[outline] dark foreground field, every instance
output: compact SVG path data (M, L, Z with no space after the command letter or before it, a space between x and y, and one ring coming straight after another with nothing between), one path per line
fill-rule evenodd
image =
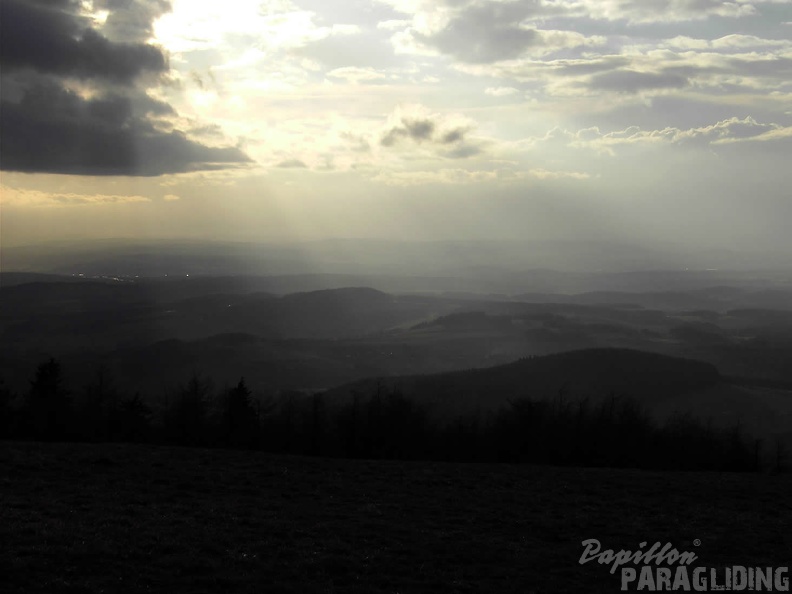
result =
M681 551L695 551L702 567L789 565L792 554L792 477L704 473L671 473L523 466L352 461L284 457L255 453L136 446L0 443L0 571L3 593L118 592L198 593L203 592L327 592L618 592L620 578L596 563L578 564L584 539L599 538L604 548L637 550L640 542L670 542Z

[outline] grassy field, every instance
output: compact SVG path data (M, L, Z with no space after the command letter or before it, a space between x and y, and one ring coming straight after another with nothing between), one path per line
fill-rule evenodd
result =
M235 592L255 593L412 592L618 592L620 578L596 563L579 564L583 539L598 538L605 548L636 550L641 541L671 543L681 551L695 551L702 567L789 565L792 558L792 477L703 473L672 473L524 466L354 461L273 456L259 453L138 446L17 443L0 442L0 590L5 593L159 592L168 593Z

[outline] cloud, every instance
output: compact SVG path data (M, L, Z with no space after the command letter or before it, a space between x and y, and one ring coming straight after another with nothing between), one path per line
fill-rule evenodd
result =
M107 11L107 18L101 23L85 12L87 3L71 0L41 1L0 0L2 15L0 41L2 45L0 86L3 90L0 108L0 131L3 149L0 155L0 168L9 171L82 175L111 175L150 176L239 166L251 161L239 148L204 145L179 129L175 110L167 103L149 96L148 89L153 85L162 83L169 70L164 50L141 41L150 35L152 19L169 9L169 3L158 0L103 0L94 2L92 7ZM104 35L104 31L123 41L112 40Z
M287 169L292 169L307 168L307 165L302 161L298 159L288 159L278 163L275 167Z
M172 51L183 53L196 51L219 52L234 52L242 46L246 51L253 47L271 58L284 52L297 52L318 42L345 37L357 38L362 30L357 24L338 22L326 25L320 23L324 20L316 11L306 9L291 2L273 1L229 0L225 2L216 2L193 0L178 0L174 6L174 11L164 16L156 22L155 31L157 38L166 40ZM328 9L326 5L321 4L318 8Z
M592 19L614 21L625 21L633 23L665 23L707 19L711 17L738 18L751 16L757 14L756 1L751 2L744 0L727 1L721 0L561 0L561 4L565 6L571 14L579 16L588 16Z
M0 191L3 197L3 203L7 206L63 207L72 206L103 206L115 204L142 203L152 202L149 198L138 195L115 195L97 194L53 193L34 190L20 189L8 186L0 186Z
M345 131L339 133L340 139L344 142L345 148L348 148L354 152L359 153L371 153L371 144L365 135L356 134Z
M490 64L458 65L459 70L476 76L531 83L548 95L556 97L567 97L613 94L650 96L690 90L726 97L741 92L764 94L783 89L792 74L792 55L771 45L761 51L752 46L741 48L737 42L734 47L723 45L728 51L685 49L678 51L659 47L631 46L622 49L624 53L553 59L523 58ZM676 42L687 46L686 41L675 38Z
M410 25L411 21L402 19L391 19L379 22L377 25L377 29L392 30L396 30L405 28Z
M673 144L693 146L707 146L741 142L777 139L792 135L787 129L772 123L766 124L760 123L750 117L742 118L733 117L711 125L684 129L669 127L658 130L643 130L637 126L631 126L622 130L604 133L595 127L581 130L576 133L555 130L553 136L549 134L541 140L561 139L570 146L591 148L614 155L613 147L640 144Z
M587 86L592 89L628 93L635 93L642 90L680 88L687 86L689 82L687 78L677 74L642 72L631 70L615 70L610 72L594 75L589 81Z
M450 150L439 153L444 157L450 159L464 159L478 155L483 152L483 147L479 145L469 144L460 144L460 145Z
M662 41L659 46L676 50L695 51L709 51L732 52L744 50L769 51L792 47L792 39L769 39L754 35L738 34L730 34L714 39L693 38L686 36L678 36Z
M529 170L528 175L537 179L544 180L557 180L562 179L585 180L590 179L590 174L584 172L570 171L558 171L548 170L541 168Z
M603 44L606 38L600 36L588 37L576 31L547 29L541 28L545 18L560 14L564 11L559 5L533 0L514 2L498 0L481 0L469 2L446 2L438 8L432 3L419 2L420 10L406 26L392 36L392 42L400 53L437 54L451 56L455 61L466 64L489 64L518 58L527 54L546 54L565 49ZM388 28L398 29L400 21L394 21Z
M330 78L341 79L353 84L370 83L387 79L387 75L372 68L350 67L336 68L330 71L325 75Z
M412 32L413 38L420 44L434 48L461 61L471 63L487 63L517 57L526 49L540 40L537 30L520 26L520 22L530 11L530 3L503 3L489 2L481 5L474 5L450 18L444 27L430 33L424 33L418 30Z
M384 134L380 142L382 146L390 147L396 144L402 138L409 138L418 143L432 139L435 131L435 123L430 119L426 118L420 119L402 118L401 122L397 125L393 127Z
M340 69L349 67L382 69L394 66L396 62L393 48L387 37L383 35L380 31L372 30L359 31L354 33L344 28L334 27L330 35L308 42L300 47L289 50L292 55L304 57L332 69Z
M414 15L410 21L388 21L388 28L395 31L391 38L397 53L450 56L457 64L478 65L498 63L530 56L560 53L566 50L603 46L608 39L601 35L588 36L574 29L579 26L577 18L589 16L577 2L530 0L488 0L446 1L414 0L403 2L396 0L380 0L405 13Z
M102 26L102 34L115 41L144 43L153 36L153 22L163 15L171 11L171 3L166 0L93 0L94 11L107 11L107 16Z
M152 122L133 113L131 101L128 97L111 95L96 99L87 99L54 83L42 84L27 89L19 102L3 101L0 107L0 127L2 131L3 149L0 162L4 170L26 172L43 172L85 175L113 175L148 176L219 168L250 161L238 148L205 146L191 140L178 130L163 131L154 126Z
M386 185L406 187L433 184L441 184L456 185L489 182L504 178L515 179L520 177L517 173L510 171L489 171L458 169L441 169L432 171L382 172L371 179Z
M792 126L782 127L777 125L773 125L772 129L753 135L724 137L716 140L712 143L718 145L750 142L763 142L786 141L792 140Z
M129 84L144 72L164 73L168 68L165 56L159 48L141 43L112 42L89 26L89 22L69 10L78 10L76 3L66 2L43 3L17 0L2 0L2 35L0 39L0 63L5 73L23 69L32 69L41 73L89 79L94 78Z
M489 139L472 136L476 123L460 114L448 114L434 113L421 105L405 105L399 107L392 113L379 137L379 145L394 152L409 161L423 158L432 160L441 159L456 160L467 159L484 154L492 143Z
M475 170L456 168L444 168L430 171L411 171L381 172L371 179L386 185L407 187L433 184L452 185L463 185L484 183L501 182L506 183L529 179L544 180L560 180L564 179L579 180L586 180L590 178L589 174L575 171L553 171L540 168L527 170L517 170L506 168L487 170Z
M485 94L495 97L501 97L510 96L519 93L519 90L513 87L489 87L485 89Z
M467 135L474 128L474 123L469 119L463 116L455 114L442 114L432 112L422 105L403 105L398 107L389 117L381 136L380 145L387 147L393 146L404 140L411 140L418 144L426 142L437 145L448 145L463 142L467 139Z

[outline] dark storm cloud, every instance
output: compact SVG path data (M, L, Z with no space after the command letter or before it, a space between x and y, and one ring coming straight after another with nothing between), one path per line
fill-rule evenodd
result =
M539 35L536 30L523 28L519 23L527 17L536 13L539 9L535 2L496 3L490 2L484 4L471 6L455 15L443 29L431 35L413 32L415 39L422 44L432 47L461 61L471 63L488 63L518 57L526 49L539 41Z
M69 10L77 8L71 3L64 2L40 3L17 0L0 0L0 25L2 32L0 39L0 63L5 73L20 69L28 68L41 73L89 79L96 78L129 84L143 72L163 73L168 69L167 61L161 50L153 46L140 43L117 43L111 41L90 27L88 22Z
M239 149L210 147L192 140L181 131L172 129L162 118L176 115L170 104L148 97L144 84L152 84L168 72L167 58L161 49L142 42L150 36L153 19L169 9L169 3L161 0L104 0L94 4L109 11L104 29L113 39L94 29L90 20L80 15L79 3L72 0L0 0L1 85L0 128L3 149L0 155L0 169L12 171L85 175L115 175L148 176L228 167L251 161ZM84 96L70 90L70 80L78 79L91 87L90 95Z
M19 103L4 101L0 107L0 127L3 143L2 168L9 171L59 173L85 175L117 175L148 176L217 168L250 160L238 149L208 147L192 141L179 131L164 132L155 128L150 121L134 116L132 100L123 96L106 96L100 99L86 100L56 84L38 84L29 89ZM150 110L161 109L161 104L152 101Z
M667 73L651 73L628 70L618 70L593 76L587 86L593 89L629 93L635 93L642 90L673 88L681 88L687 86L689 82L687 78L679 74Z

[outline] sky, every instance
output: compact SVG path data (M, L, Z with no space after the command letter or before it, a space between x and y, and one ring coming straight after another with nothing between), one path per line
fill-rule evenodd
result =
M274 241L329 238L593 240L772 250L792 253L792 172L792 0L223 0L0 0L0 220L3 245L102 238Z

